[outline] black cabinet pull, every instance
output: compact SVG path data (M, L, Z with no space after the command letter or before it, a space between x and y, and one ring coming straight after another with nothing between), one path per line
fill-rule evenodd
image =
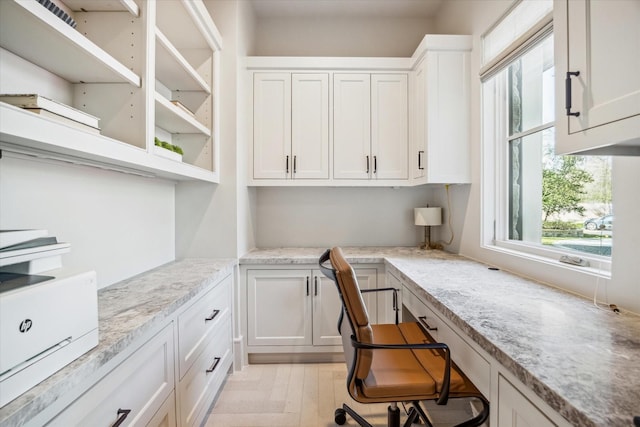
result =
M214 371L218 365L221 359L220 357L215 357L214 360L214 362L211 366L211 367L206 370L206 374L208 374Z
M289 174L289 155L287 155L286 158L286 174Z
M205 322L209 321L214 320L216 316L220 313L220 310L216 309L215 309L210 316L205 318Z
M374 168L373 173L376 174L377 172L377 156L373 156L374 162Z
M318 277L316 276L314 276L314 296L318 296Z
M112 426L113 427L117 427L121 425L125 420L131 411L130 409L118 409L117 413L118 417L116 421Z
M367 154L366 159L366 173L369 174L370 168L369 160L369 156Z
M580 112L571 112L572 104L572 91L571 76L579 76L581 72L578 71L574 72L567 72L565 80L565 100L566 116L573 116L577 117L580 116Z
M309 284L310 286L309 280L309 276L306 276L306 295L308 296L310 295L310 291Z
M424 168L422 165L422 158L424 154L424 152L425 151L421 150L419 151L418 152L418 169L420 170L424 170Z
M438 331L436 330L439 328L430 326L427 322L426 316L420 316L418 318L428 331Z
M297 172L297 155L294 155L293 158L293 173L296 174Z

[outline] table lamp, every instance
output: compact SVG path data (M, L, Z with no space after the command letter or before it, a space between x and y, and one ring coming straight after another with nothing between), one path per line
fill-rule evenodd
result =
M425 207L423 208L414 208L414 215L415 225L425 226L425 242L419 247L422 249L430 249L432 248L430 240L430 226L438 226L442 224L442 213L440 207Z

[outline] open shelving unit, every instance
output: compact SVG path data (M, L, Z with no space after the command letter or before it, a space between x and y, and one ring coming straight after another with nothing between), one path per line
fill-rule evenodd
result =
M58 94L63 90L72 107L100 118L101 135L97 135L0 102L0 149L121 171L179 180L198 180L217 183L219 179L218 142L218 102L214 88L218 87L221 37L202 0L157 1L152 0L62 0L57 2L79 25L73 28L34 0L1 0L0 5L0 47L41 71L24 75L4 69L21 79L19 92L1 84L4 93L40 93L42 84L37 77L47 72L67 82L50 91ZM155 155L154 138L157 134L172 143L179 142L184 151L183 163ZM189 31L175 30L178 22ZM185 108L176 105L171 101L179 101Z

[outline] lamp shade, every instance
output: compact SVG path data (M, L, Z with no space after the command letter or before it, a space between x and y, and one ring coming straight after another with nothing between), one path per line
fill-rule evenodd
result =
M426 226L436 226L442 224L442 213L440 207L426 207L424 208L414 208L414 215L415 225Z

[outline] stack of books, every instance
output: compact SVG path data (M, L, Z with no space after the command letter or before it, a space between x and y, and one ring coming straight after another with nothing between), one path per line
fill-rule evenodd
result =
M56 237L48 235L47 230L37 229L26 229L22 230L0 230L0 272L5 273L28 274L26 275L35 274L63 267L61 255L70 251L70 244L58 242Z
M53 100L37 94L0 94L0 101L6 103L10 104L40 115L95 134L100 134L99 119L96 117L62 103Z

